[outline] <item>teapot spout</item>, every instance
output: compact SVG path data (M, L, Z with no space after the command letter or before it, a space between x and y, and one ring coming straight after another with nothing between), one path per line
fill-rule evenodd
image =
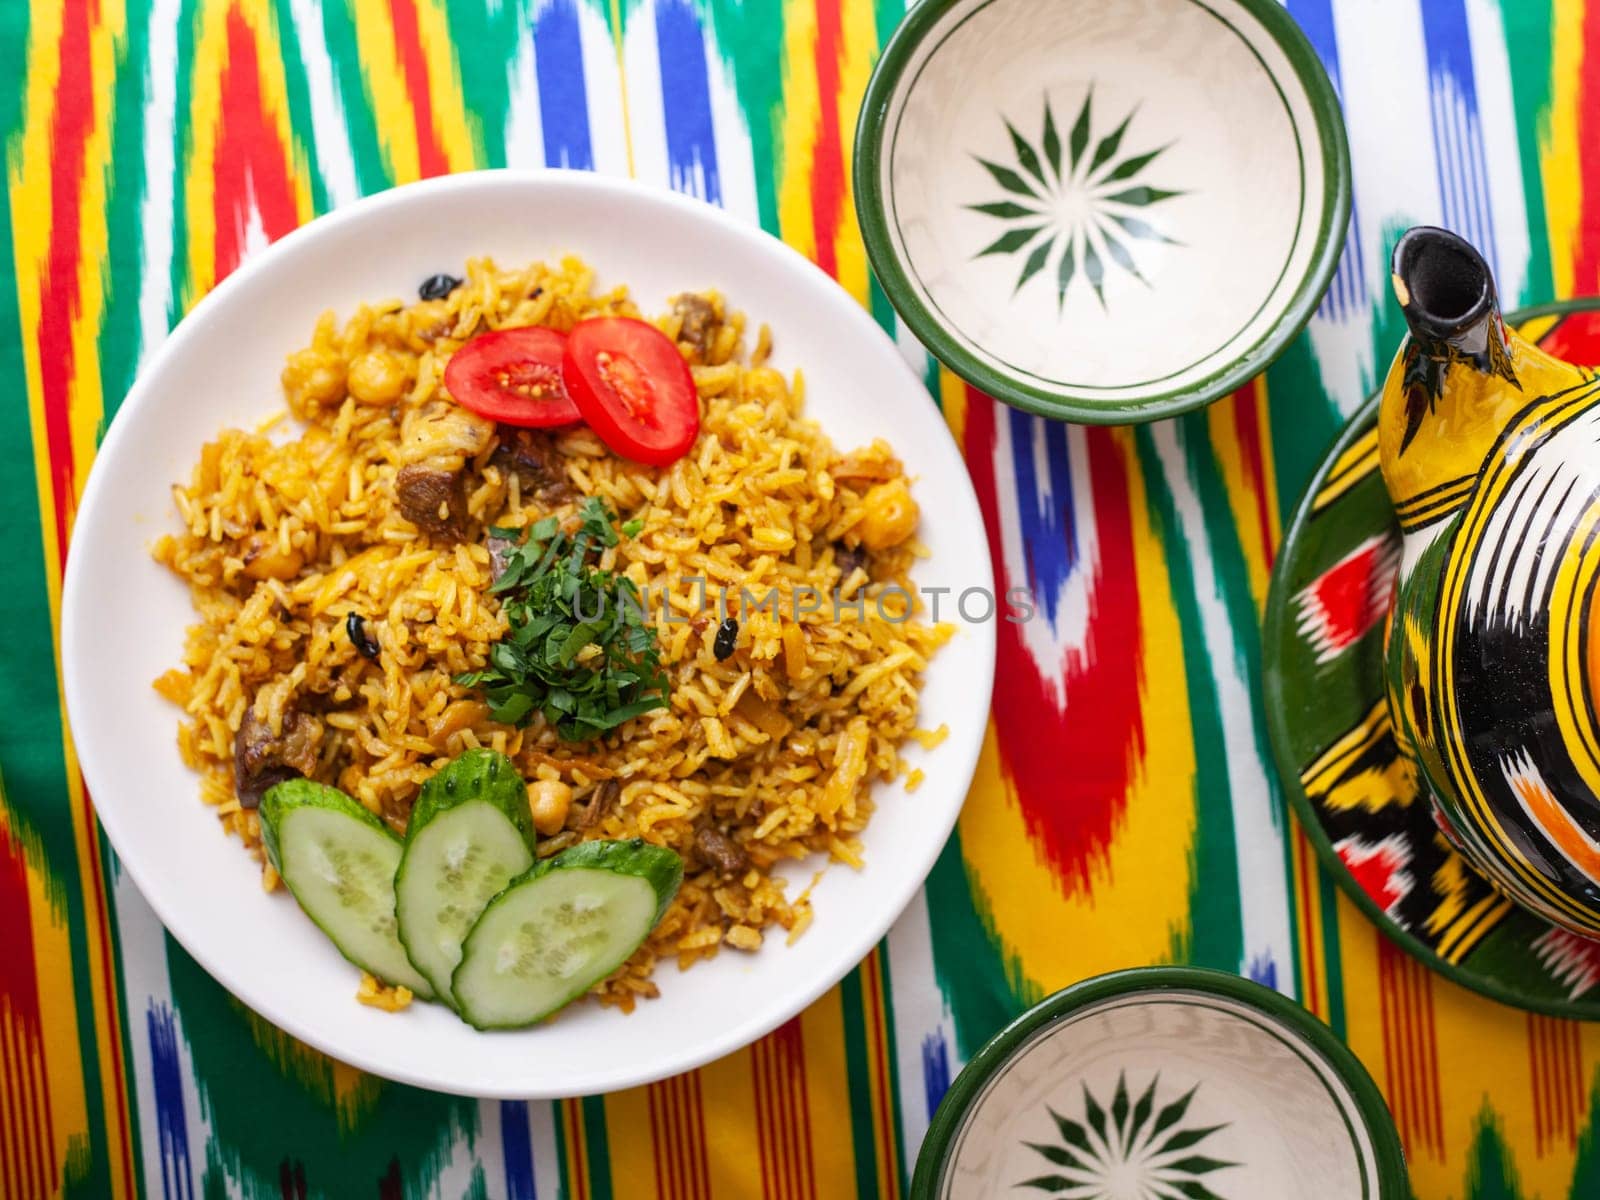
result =
M1574 374L1574 369L1550 359L1508 331L1501 317L1491 270L1479 252L1459 236L1437 227L1419 226L1403 234L1392 255L1392 285L1410 332L1389 371L1379 413L1379 449L1384 478L1398 509L1439 489L1450 492L1476 471L1511 415L1525 403L1523 373L1531 370L1534 385Z
M1467 363L1516 384L1502 323L1492 273L1479 251L1454 233L1433 226L1415 226L1396 244L1392 259L1392 285L1413 339L1434 359Z

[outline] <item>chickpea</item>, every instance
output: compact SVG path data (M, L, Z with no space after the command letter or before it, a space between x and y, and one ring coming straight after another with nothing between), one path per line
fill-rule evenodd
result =
M536 830L541 836L553 836L563 829L573 796L571 786L559 780L535 780L529 787L529 802L533 823Z
M910 537L918 522L920 514L919 507L911 495L906 482L902 476L872 487L863 498L864 516L857 528L862 544L872 550L881 550L900 544Z
M347 381L350 394L360 403L374 405L388 405L399 399L406 387L405 373L401 365L391 354L381 351L373 351L357 357L350 365Z
M334 355L308 348L294 353L289 358L282 375L282 383L291 407L319 406L336 404L344 398L346 380L343 365Z

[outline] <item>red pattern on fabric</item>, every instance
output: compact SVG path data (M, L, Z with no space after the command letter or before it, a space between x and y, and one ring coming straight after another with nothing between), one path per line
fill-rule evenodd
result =
M399 61L413 110L420 177L427 178L448 173L449 167L434 126L428 69L421 42L415 0L390 0L389 6Z
M55 1139L50 1091L43 1076L43 1048L36 947L33 940L24 847L0 821L0 941L9 962L0 975L0 1124L0 1192L9 1195L51 1195L60 1187L60 1170L54 1149Z
M228 57L221 78L221 108L215 158L214 216L215 230L213 273L218 283L238 265L244 255L248 224L252 213L258 214L263 230L270 241L285 235L300 223L288 171L289 153L263 107L257 44L241 12L235 7L227 15Z
M1102 428L1086 429L1093 512L1073 514L1076 520L1094 520L1098 558L1077 568L1093 571L1088 585L1090 612L1084 644L1065 651L1063 662L1042 670L1024 643L1021 624L999 621L993 713L1003 768L1012 781L1027 831L1068 895L1088 892L1093 866L1103 864L1127 804L1134 769L1145 748L1139 693L1145 665L1127 468L1115 433ZM1027 582L1010 576L1004 560L995 472L996 401L969 387L964 450L985 520L998 594ZM1060 705L1050 676L1061 678L1066 705Z
M812 221L817 265L837 278L836 236L841 223L844 198L844 161L837 101L841 86L841 66L843 51L841 0L817 0L817 29L814 53L819 98L817 138L814 148L811 176Z

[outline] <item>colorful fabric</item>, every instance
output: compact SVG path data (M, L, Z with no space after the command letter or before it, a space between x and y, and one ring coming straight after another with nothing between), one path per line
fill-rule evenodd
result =
M0 118L8 191L0 250L12 286L0 290L0 628L6 631L0 706L0 1195L589 1197L900 1197L930 1112L965 1059L1022 1007L1085 975L1137 963L1187 961L1240 971L1297 996L1362 1056L1393 1105L1421 1198L1600 1196L1594 1030L1501 1007L1432 976L1385 940L1337 891L1286 814L1262 726L1258 621L1283 520L1319 456L1380 377L1399 332L1384 265L1396 232L1419 219L1449 224L1484 248L1510 306L1600 289L1600 0L1288 0L1342 92L1353 150L1356 206L1344 261L1311 328L1263 378L1204 413L1132 431L1054 425L1001 407L942 371L905 335L870 278L851 205L849 144L861 93L900 0L38 0L0 6ZM784 238L837 277L898 338L967 452L1005 586L1034 588L1047 620L1002 628L993 720L968 806L924 891L875 952L821 1001L755 1046L689 1075L605 1098L523 1104L447 1098L365 1077L293 1042L240 1007L167 937L102 840L76 769L55 680L60 579L76 503L102 433L142 361L188 308L245 257L319 212L392 185L450 170L547 164L598 170L696 194Z

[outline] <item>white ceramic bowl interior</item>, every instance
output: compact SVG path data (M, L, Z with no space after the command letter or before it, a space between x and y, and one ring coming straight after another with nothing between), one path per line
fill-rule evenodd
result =
M677 291L713 286L774 333L774 365L806 370L808 409L841 449L886 436L915 478L929 558L915 572L919 584L957 588L992 583L987 544L974 493L948 428L888 338L844 291L783 244L696 201L586 174L487 172L455 176L384 193L320 219L251 259L194 310L152 358L120 409L102 445L78 515L63 599L64 677L73 737L99 817L126 870L174 936L221 983L268 1020L340 1060L390 1078L446 1091L489 1096L549 1097L596 1093L654 1080L724 1055L780 1025L835 983L881 938L924 879L953 825L972 775L986 723L994 656L993 626L964 624L927 673L922 723L950 726L950 739L930 753L911 745L905 757L928 772L920 791L880 785L861 872L833 865L814 892L815 923L792 948L777 934L755 955L729 951L682 974L669 962L657 973L662 995L628 1015L582 1003L543 1027L512 1033L476 1033L443 1007L421 1003L395 1016L356 1003L357 975L286 895L264 895L255 865L198 799L197 778L181 763L174 740L180 712L153 692L149 682L178 661L192 610L186 587L149 557L154 538L178 527L169 486L188 477L201 446L225 426L253 423L282 407L278 378L286 353L306 343L319 312L413 294L421 279L487 253L507 265L574 252L596 266L601 286L626 282L643 308L657 311ZM796 890L823 864L817 859L787 872Z
M1291 19L1250 0L1089 0L1065 5L1020 0L938 0L925 12L915 11L886 59L878 140L862 147L879 200L862 208L885 248L873 257L893 300L930 348L970 379L1012 403L1078 419L1126 419L1183 406L1185 397L1214 394L1260 369L1310 312L1327 280L1344 230L1336 214L1349 195L1340 132L1325 146L1319 124L1339 123L1331 89Z
M1379 1196L1383 1170L1359 1101L1337 1070L1298 1032L1239 998L1176 988L1108 998L1041 1027L990 1075L955 1134L937 1194L941 1200L974 1200L1010 1193L1024 1180L1065 1174L1084 1183L1083 1195L1129 1196L1198 1194L1285 1200L1340 1200ZM1211 1189L1203 1193L1182 1190L1194 1184Z

